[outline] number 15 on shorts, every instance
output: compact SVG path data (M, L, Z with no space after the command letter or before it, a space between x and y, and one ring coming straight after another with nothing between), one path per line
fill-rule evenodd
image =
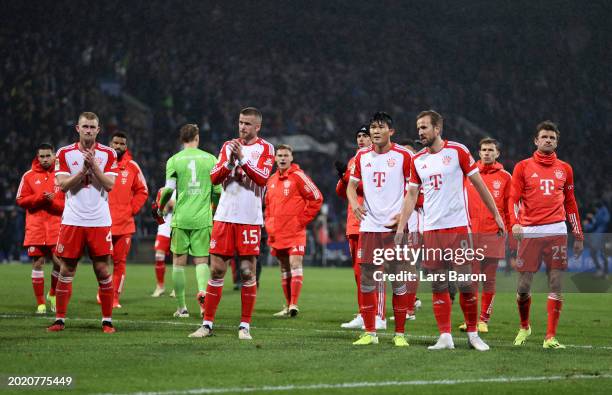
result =
M259 233L257 229L250 229L248 230L246 229L242 231L243 240L243 244L248 245L255 245L259 244Z

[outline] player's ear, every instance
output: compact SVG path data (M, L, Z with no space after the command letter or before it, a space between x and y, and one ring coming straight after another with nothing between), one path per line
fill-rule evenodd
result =
M391 137L395 132L395 129L391 128L390 131L389 135L390 134Z

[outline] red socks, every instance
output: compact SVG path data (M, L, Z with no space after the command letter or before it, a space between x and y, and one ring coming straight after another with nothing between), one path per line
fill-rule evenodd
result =
M303 282L303 269L295 269L291 271L290 294L290 305L297 305L301 290Z
M495 293L493 292L482 292L481 299L481 307L480 320L485 322L489 321L492 310Z
M549 295L547 302L548 320L547 324L546 339L556 336L556 331L562 308L563 301L558 299L553 298Z
M215 280L211 279L208 283L206 291L206 295L204 305L205 310L204 321L208 321L213 322L222 294L224 281L223 279Z
M241 290L241 300L242 308L241 319L241 323L250 323L255 304L257 293L257 287L256 280L253 279L243 283Z
M519 310L520 322L521 328L526 329L529 327L529 317L531 301L531 296L528 297L528 298L524 300L519 300L521 299L517 298L518 310Z
M286 306L290 306L291 296L291 277L289 272L281 272L281 287L282 287L286 302Z
M403 293L405 294L399 295L393 294L392 299L393 308L395 320L395 333L405 333L406 312L407 314L410 299L410 295L413 295L413 304L414 300L415 294Z
M376 291L375 291L364 293L362 291L361 296L362 303L361 310L362 317L364 321L365 327L366 332L376 332L375 325L376 309L377 301L378 297Z
M165 265L165 260L157 260L156 258L155 265L155 271L157 284L160 288L164 286L164 280L166 268Z
M439 329L439 334L446 333L451 333L451 300L448 291L440 293L433 292L432 296L433 306L434 315Z
M58 280L59 272L55 270L52 270L51 275L51 287L49 291L49 295L51 296L55 296L55 291L57 284Z
M476 293L460 293L460 305L463 312L467 328L467 332L477 332L478 305L478 297Z
M98 292L100 296L102 316L104 320L104 318L112 318L113 302L113 292L114 294L113 285L113 277L109 275L109 276L103 279L98 280L99 286L99 290Z
M60 274L58 277L58 281L56 289L56 319L64 319L66 315L67 307L70 297L72 293L72 285L73 277L65 277Z
M44 272L37 270L32 270L31 277L32 285L35 297L36 297L37 305L45 304L44 291Z
M125 279L126 267L126 261L115 261L114 263L113 270L112 281L114 285L114 299L118 302L121 291L122 292Z

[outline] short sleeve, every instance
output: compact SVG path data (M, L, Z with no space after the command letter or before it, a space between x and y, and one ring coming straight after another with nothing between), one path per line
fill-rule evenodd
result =
M67 164L65 156L65 151L63 150L59 150L56 155L55 166L55 174L57 175L62 174L66 175L70 175L70 170Z
M415 186L419 186L423 183L422 182L420 178L416 169L414 158L412 158L410 162L410 177L409 184Z
M479 170L476 163L474 159L467 149L458 148L457 151L459 156L459 160L460 166L464 174L468 177L480 171Z
M108 156L109 156L104 168L104 174L107 174L116 176L118 175L117 170L118 165L117 164L117 158L116 153L113 149L108 151Z
M360 164L361 160L361 153L358 153L355 158L355 159L352 164L350 170L350 178L353 180L358 182L361 181L362 176L361 173L361 168Z

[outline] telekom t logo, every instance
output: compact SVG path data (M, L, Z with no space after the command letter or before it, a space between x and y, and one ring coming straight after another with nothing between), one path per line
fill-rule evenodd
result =
M442 174L432 174L434 175L430 175L430 179L431 183L434 187L435 190L439 190L440 189L440 185L442 185Z
M373 180L376 185L376 187L380 188L384 183L385 182L386 174L385 172L374 172L373 174L374 178Z
M544 190L544 195L551 195L551 192L554 188L554 180L550 179L540 179L540 188L543 192Z

